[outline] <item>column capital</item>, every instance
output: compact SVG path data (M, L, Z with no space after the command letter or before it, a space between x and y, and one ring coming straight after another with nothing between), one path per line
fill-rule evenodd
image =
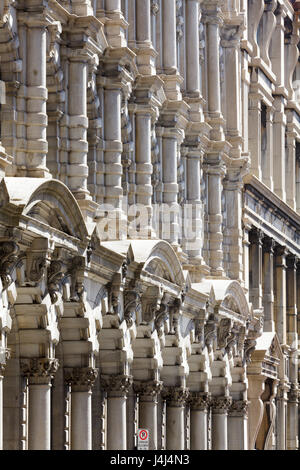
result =
M231 405L228 411L230 416L242 416L247 417L248 414L249 402L248 400L234 400Z
M134 391L141 397L145 397L156 400L158 394L162 392L163 386L163 382L161 381L155 380L151 380L149 381L141 382L137 381L133 383Z
M72 368L64 368L64 376L65 382L71 386L73 391L90 391L92 388L97 378L98 374L98 369L91 367L76 367Z
M288 270L289 269L291 269L296 271L297 269L298 258L293 254L288 254L286 258L286 262Z
M231 407L232 403L232 398L228 396L221 396L219 397L212 397L211 401L211 405L213 414L227 414L230 407Z
M181 387L165 387L162 393L162 397L166 400L169 406L174 407L180 407L185 406L189 396L189 391L187 388Z
M286 268L286 257L288 254L288 252L285 246L278 245L275 247L276 265L277 267L281 267Z
M5 290L12 283L12 279L11 274L18 259L19 247L16 242L12 241L5 241L0 243L0 275L3 287Z
M49 384L53 378L59 366L59 362L58 359L52 358L31 358L23 359L23 357L20 361L20 367L24 376L28 378L31 384Z
M253 228L249 233L249 239L251 244L262 246L263 242L264 235L263 231L257 228Z
M111 396L117 396L115 397L124 396L128 395L129 390L132 385L133 381L133 377L128 375L113 375L112 376L106 375L101 375L100 379L102 388Z
M289 392L288 393L288 402L291 403L298 403L299 395L299 389L292 385L292 386Z
M210 403L210 395L209 393L197 392L190 392L189 400L190 406L192 410L203 411L207 411L209 407Z
M276 244L274 240L272 238L268 237L264 237L263 240L263 250L265 253L274 254L274 252Z

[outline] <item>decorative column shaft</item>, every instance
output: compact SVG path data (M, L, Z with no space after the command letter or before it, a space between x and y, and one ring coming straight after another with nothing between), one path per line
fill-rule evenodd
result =
M208 432L208 416L209 398L208 394L197 392L191 392L189 400L190 401L191 411L190 419L191 421L190 428L191 426L190 447L191 450L208 450L208 444L207 440Z
M288 395L287 412L287 450L298 450L299 445L298 422L298 399L299 391L297 386L293 385Z
M261 161L262 165L262 180L264 184L265 184L273 191L274 184L273 181L273 171L274 173L273 164L273 145L274 141L273 130L273 108L268 107L266 111L266 134L265 139L266 139L264 152L263 152Z
M263 301L264 313L264 332L275 332L274 311L274 254L275 242L270 238L263 238L263 248L264 270L263 274L264 282Z
M173 0L165 0L162 2L163 28L162 34L163 46L163 67L166 72L172 72L177 70L177 59L176 36L176 2Z
M186 38L187 46L187 74L186 81L187 79L186 88L188 93L200 92L200 78L199 55L199 0L188 0L186 3L186 22L187 26L186 30L187 34Z
M51 450L51 381L58 367L58 359L40 359L34 358L32 359L21 359L21 368L24 376L28 377L29 399L28 434L28 450Z
M248 430L248 450L254 450L257 437L261 423L263 418L264 406L261 396L265 388L265 377L258 375L248 375L248 385L249 383L248 392L249 407Z
M286 277L286 300L287 304L286 308L287 322L287 342L293 349L297 349L298 345L297 324L297 258L293 255L289 255L286 259L287 264ZM293 381L297 382L297 376L295 372Z
M122 165L121 160L122 148L121 125L121 102L122 98L121 93L121 86L108 82L104 92L104 127L105 149L104 153L105 171L105 203L110 205L116 209L121 209L121 198L123 193L122 186Z
M6 364L1 362L0 363L0 450L3 450L3 383L5 367Z
M296 210L296 145L295 134L292 132L287 132L286 137L286 144L287 142L286 151L286 200L287 204L294 210Z
M286 450L287 423L287 393L286 388L282 383L278 388L277 401L276 399L277 409L277 450Z
M163 393L163 397L167 400L166 423L166 450L185 450L185 407L186 401L188 397L188 390L184 388L176 387L168 387Z
M250 91L249 96L249 135L248 139L249 145L249 150L251 153L251 173L255 175L260 181L262 176L261 153L261 98L259 94Z
M248 424L247 420L248 406L249 405L247 400L238 400L234 401L229 409L228 424L228 450L248 450Z
M66 368L64 372L65 374L65 382L71 386L71 450L92 450L92 394L91 390L98 374L98 370L91 367L86 367L84 368Z
M276 256L275 261L275 285L276 289L275 304L275 319L276 331L278 335L280 343L284 345L286 344L286 324L287 326L286 317L286 257L287 253L285 247L277 247L275 253Z
M142 383L136 383L134 386L136 392L139 396L139 428L143 428L148 429L149 433L149 450L157 450L158 446L157 433L158 419L157 415L158 397L158 393L160 393L162 389L162 382L156 381L151 381Z
M47 116L46 105L48 94L46 83L46 49L47 35L45 21L42 17L36 16L32 22L29 22L27 32L27 49L29 52L27 56L27 149L26 156L27 176L44 178L45 177L50 177L49 172L46 166L46 158L48 150L47 135Z
M193 238L187 238L185 246L186 250L192 258L202 259L203 237L202 229L203 225L203 219L201 195L201 163L202 155L200 150L192 149L187 153L186 164L187 190L187 202L190 206L189 213L185 214L185 220L187 219L189 230L186 234L187 235L193 234Z
M132 376L122 375L117 376L101 376L101 385L107 393L107 450L126 450L127 446L127 437L126 414L126 403L128 391L132 384Z
M70 148L68 174L68 184L76 199L85 199L90 198L87 186L88 171L87 160L88 147L87 136L88 123L87 110L87 88L88 66L88 55L82 51L74 50L70 58L69 71L69 80L68 84L69 88L69 128Z
M232 401L231 397L223 396L225 397L216 397L212 398L211 404L212 408L212 450L228 450L228 410L231 405Z
M285 203L286 199L286 183L285 179L286 171L285 139L286 121L286 116L284 110L284 100L279 96L275 96L274 103L273 105L275 110L274 114L273 127L273 134L274 138L273 151L274 184L274 191Z
M206 196L207 204L208 233L209 245L209 265L211 269L211 273L213 276L220 277L224 275L223 266L223 244L222 221L222 182L224 175L224 167L219 155L210 154L204 164L204 170L207 176L207 192Z
M262 246L263 232L257 229L253 229L250 233L250 237L251 249L250 271L252 274L252 283L250 287L250 302L252 302L254 309L258 309L262 308Z
M284 86L285 81L284 60L284 20L286 13L283 5L278 5L275 11L276 21L276 26L272 36L270 56L272 64L272 69L276 77L276 89L282 90Z
M225 206L226 216L223 245L227 252L228 261L226 273L229 278L236 280L242 280L243 276L243 242L242 219L242 193L243 185L239 170L237 169L228 170L226 176L223 181L224 194L225 198Z

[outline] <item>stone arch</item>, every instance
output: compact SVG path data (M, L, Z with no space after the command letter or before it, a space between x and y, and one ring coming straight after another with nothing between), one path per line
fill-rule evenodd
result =
M1 188L7 196L6 203L15 206L15 210L20 216L23 215L31 217L46 225L79 239L84 240L88 234L82 214L78 205L74 197L68 188L62 183L56 180L37 179L33 178L28 181L28 178L5 178L1 183Z
M183 287L185 283L185 278L181 264L175 252L169 243L162 241L133 241L130 246L128 252L129 261L135 261L139 263L144 263L143 269L148 272L175 284L178 286Z

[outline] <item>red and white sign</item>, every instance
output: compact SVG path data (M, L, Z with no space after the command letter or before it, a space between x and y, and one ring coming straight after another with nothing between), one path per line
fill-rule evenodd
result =
M148 430L143 428L144 429L138 429L138 450L149 450L149 432Z

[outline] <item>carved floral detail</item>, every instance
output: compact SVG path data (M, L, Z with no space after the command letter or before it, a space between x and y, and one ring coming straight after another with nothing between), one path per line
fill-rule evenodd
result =
M121 393L122 395L126 395L129 391L129 390L132 385L133 381L133 377L128 375L123 374L125 375L114 375L110 376L104 375L101 376L101 385L103 389L109 393L114 392Z
M162 393L162 397L168 402L169 406L173 406L178 407L185 406L186 403L189 397L189 391L187 388L179 387L165 387Z
M232 399L231 397L223 396L221 397L213 397L211 400L211 405L213 412L214 413L219 414L223 414L227 413L232 403Z
M191 408L192 409L202 411L206 411L208 408L210 404L210 397L208 393L198 392L190 392L189 401Z
M71 385L73 389L77 389L82 390L91 389L93 386L98 376L98 369L91 367L77 367L73 368L64 368L64 378L66 383Z
M7 241L3 242L0 242L0 273L2 284L4 289L8 288L12 282L11 274L18 260L19 247L15 242L11 241Z
M163 382L156 380L150 380L152 381L140 382L135 382L134 384L134 388L135 392L142 396L147 396L154 397L162 391L163 387Z
M24 376L33 379L46 379L51 380L54 376L58 369L59 363L58 359L54 358L29 358L27 359L21 359L20 363L20 367Z

